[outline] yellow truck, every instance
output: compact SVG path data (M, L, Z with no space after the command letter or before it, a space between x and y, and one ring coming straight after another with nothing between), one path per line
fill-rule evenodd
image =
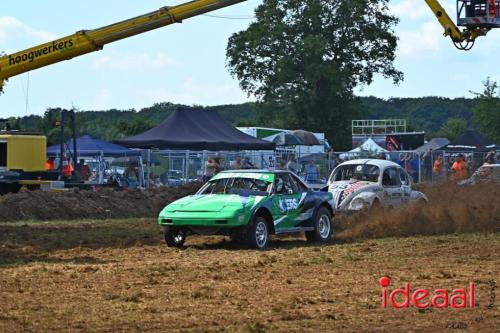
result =
M56 180L58 175L57 171L45 171L47 138L44 136L33 133L26 133L15 131L0 131L0 194L12 192L17 192L22 185L41 187L44 183L49 184L50 182Z

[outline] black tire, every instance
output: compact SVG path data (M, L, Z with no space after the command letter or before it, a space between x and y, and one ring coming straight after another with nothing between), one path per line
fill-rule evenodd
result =
M266 250L269 240L269 226L268 222L264 217L260 216L255 216L250 227L247 232L247 241L249 246L258 250Z
M185 229L179 228L170 227L166 227L164 236L166 244L170 247L173 247L182 248L187 237L187 233Z
M332 217L330 211L324 207L320 207L318 210L314 219L314 230L305 232L306 237L307 241L312 242L327 243L331 241L332 236L333 232Z

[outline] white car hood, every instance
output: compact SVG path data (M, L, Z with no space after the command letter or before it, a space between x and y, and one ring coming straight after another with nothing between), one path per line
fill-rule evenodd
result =
M334 182L329 185L329 190L333 195L335 204L335 208L338 208L342 205L349 202L349 200L361 192L374 189L379 187L378 183L372 182L353 180L343 181Z

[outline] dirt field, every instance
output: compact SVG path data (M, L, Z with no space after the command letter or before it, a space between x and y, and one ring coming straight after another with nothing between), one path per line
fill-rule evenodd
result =
M24 190L18 193L0 196L0 221L41 220L92 219L126 218L139 217L155 217L166 204L188 195L193 194L200 188L201 183L193 183L187 185L173 188L167 187L156 188L145 190L133 190L126 192L108 190L104 189L98 192L71 190L63 192L30 191Z
M457 235L375 239L353 242L351 235L340 236L334 244L326 246L309 246L301 237L274 240L270 251L258 252L242 248L221 238L192 237L184 250L169 249L164 245L160 231L152 219L136 220L33 223L0 223L0 332L234 332L421 332L464 331L446 328L451 324L469 324L467 332L494 332L500 325L498 298L491 310L486 307L496 292L488 281L500 279L500 233L481 233ZM470 281L476 284L476 307L472 309L429 309L425 310L381 308L381 288L377 281L384 274L392 278L391 290L411 282L411 289L467 288Z

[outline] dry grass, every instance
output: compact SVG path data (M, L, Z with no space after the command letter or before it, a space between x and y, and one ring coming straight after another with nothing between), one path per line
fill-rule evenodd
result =
M448 322L474 320L486 306L488 291L487 280L500 280L500 233L402 238L392 238L340 243L324 246L310 246L301 238L290 238L273 241L271 250L264 252L247 250L221 238L192 237L184 250L169 249L163 244L160 231L153 220L125 220L121 221L102 221L0 224L0 332L204 332L208 331L225 332L333 332L445 331ZM467 286L469 281L476 281L477 308L464 310L445 309L429 311L380 309L380 288L376 280L383 275L390 275L397 287L408 281L415 287L453 289ZM484 320L472 326L467 332L492 332L500 326L500 313L497 305L484 315Z

